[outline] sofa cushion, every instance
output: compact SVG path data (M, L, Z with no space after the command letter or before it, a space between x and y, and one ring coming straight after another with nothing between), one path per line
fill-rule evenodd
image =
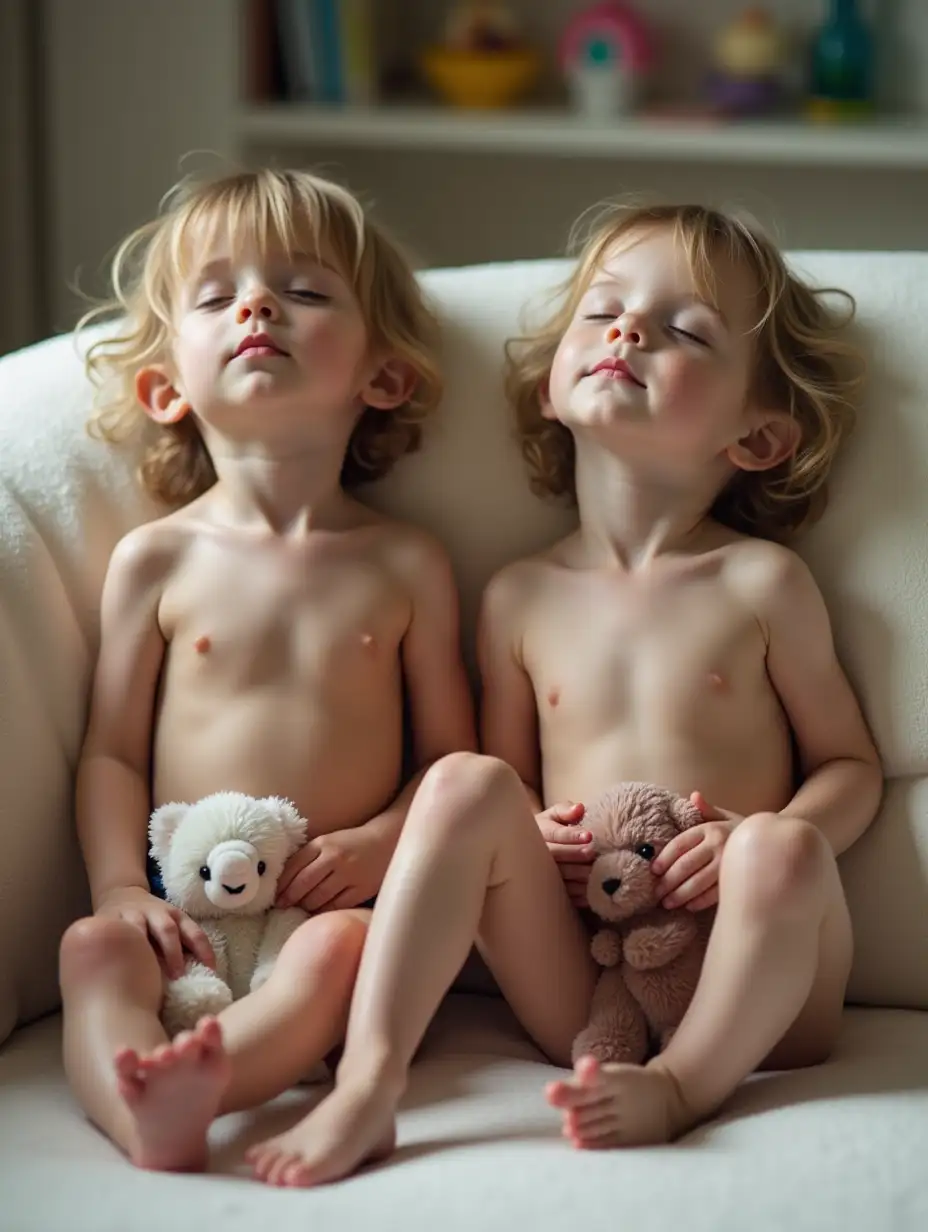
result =
M71 788L85 719L88 680L96 649L98 599L108 555L120 534L157 511L134 484L132 451L116 451L90 440L83 431L91 396L71 339L64 336L0 360L0 827L4 858L0 864L0 1036L57 1004L56 957L61 930L87 905L84 879L73 835ZM928 772L927 605L928 419L922 411L928 364L920 327L928 306L928 254L827 254L797 255L796 262L820 283L844 285L856 295L874 370L857 434L838 469L833 506L804 548L830 602L839 649L862 696L890 775L906 777L864 842L847 857L849 894L859 941L851 993L870 1004L928 1006L928 938L916 922L928 918L928 818L918 777ZM428 431L425 449L368 492L371 503L433 528L447 543L459 576L469 646L480 589L494 568L541 545L573 524L571 511L540 501L530 494L501 394L502 341L516 331L520 310L562 277L562 262L536 262L428 272L423 279L445 319L448 396Z
M398 1124L399 1150L390 1161L343 1184L308 1192L274 1190L246 1180L241 1160L246 1145L289 1126L323 1090L292 1092L254 1114L223 1117L212 1129L213 1174L199 1177L145 1173L134 1169L80 1117L61 1072L59 1022L51 1020L17 1033L0 1058L0 1189L4 1232L164 1232L249 1232L262 1226L365 1231L402 1227L407 1232L505 1232L528 1223L537 1232L571 1229L646 1230L684 1228L692 1232L856 1232L866 1229L918 1232L928 1226L928 1189L924 1184L924 1127L928 1120L928 1014L902 1011L850 1010L836 1053L827 1066L752 1079L737 1092L717 1119L685 1137L678 1147L623 1152L575 1152L565 1148L556 1116L543 1100L543 1085L557 1074L523 1038L501 1002L457 997L445 1004L414 1067Z

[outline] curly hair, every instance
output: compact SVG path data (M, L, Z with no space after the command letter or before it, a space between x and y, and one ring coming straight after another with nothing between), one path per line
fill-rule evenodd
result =
M353 290L365 322L369 345L409 364L416 378L409 400L389 414L365 407L352 432L340 477L346 489L384 476L400 457L419 448L422 422L438 403L441 394L437 322L404 255L382 229L367 219L360 203L343 187L305 171L261 169L206 180L184 179L167 194L157 217L130 234L118 248L111 266L111 296L83 316L76 333L101 320L113 325L88 342L85 367L96 388L95 406L87 427L93 437L116 443L145 428L139 477L150 495L169 505L185 504L209 488L217 477L194 415L165 426L150 424L136 398L135 377L143 366L164 362L170 353L174 304L177 288L190 271L193 247L208 243L217 230L227 226L235 241L263 249L278 242L289 252L324 252Z
M755 327L752 396L788 413L799 426L798 445L787 459L769 471L737 471L715 499L710 515L735 531L782 542L818 518L826 505L828 475L840 444L855 423L852 396L862 377L861 353L840 334L854 317L855 301L846 291L811 287L791 272L775 244L752 222L698 205L610 205L600 212L585 230L575 230L570 247L577 263L552 298L555 307L541 327L506 342L507 390L532 488L538 495L562 497L576 504L574 438L564 424L543 417L540 393L548 379L557 348L597 268L616 242L652 228L669 228L686 253L696 286L712 301L715 288L714 268L721 255L750 271L758 289L760 309ZM843 297L846 310L838 311L832 297Z

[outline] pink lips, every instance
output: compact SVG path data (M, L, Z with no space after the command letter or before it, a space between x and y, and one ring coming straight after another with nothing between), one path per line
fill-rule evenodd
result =
M642 388L646 388L644 384L634 373L625 361L617 357L610 356L596 364L592 370L591 375L601 372L609 372L614 379L628 381L637 385Z
M234 354L234 359L246 353L253 353L266 356L277 355L284 355L288 354L277 346L267 333L255 333L247 335L241 341Z

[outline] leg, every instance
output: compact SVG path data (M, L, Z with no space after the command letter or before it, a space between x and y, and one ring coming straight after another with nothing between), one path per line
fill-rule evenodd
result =
M395 1108L405 1083L408 1066L439 1003L461 967L475 938L502 990L525 1027L547 1054L562 1064L569 1064L572 1039L586 1023L597 973L579 916L570 904L559 873L542 840L523 787L512 770L495 759L455 753L430 769L414 799L375 909L351 1007L346 1042L334 1093L293 1130L250 1156L261 1178L294 1186L335 1180L393 1144Z
M218 1016L232 1066L230 1080L221 1100L221 1113L257 1106L296 1083L344 1037L350 1001L371 914L368 910L356 909L324 913L308 919L288 938L265 984L227 1008Z
M578 1146L594 1147L665 1142L710 1116L745 1077L764 1063L790 1067L824 1060L837 1036L852 954L850 922L833 853L820 830L804 822L765 813L744 820L729 840L722 859L719 908L696 992L684 1018L665 1051L643 1068L600 1066L591 1058L582 1059L573 1082L555 1084L549 1098L564 1110L566 1130Z
M228 1065L216 1020L206 1020L196 1031L183 1033L170 1045L158 1017L163 993L162 974L156 955L142 931L118 919L93 917L78 921L67 930L61 945L60 974L64 1010L64 1060L70 1083L88 1116L139 1166L165 1170L201 1168L206 1162L206 1134L228 1079Z
M315 916L289 938L268 981L255 993L230 1006L217 1020L207 1019L169 1043L158 1016L162 998L162 975L154 952L140 931L117 920L94 918L78 922L66 933L62 946L62 988L65 1007L65 1063L75 1091L91 1118L140 1166L169 1170L202 1167L206 1160L206 1131L217 1113L261 1103L296 1081L343 1036L350 995L365 935L368 912L348 911Z

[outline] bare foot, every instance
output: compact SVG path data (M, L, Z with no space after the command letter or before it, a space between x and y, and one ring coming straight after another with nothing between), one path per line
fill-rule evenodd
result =
M578 1148L585 1149L653 1145L670 1142L694 1124L698 1118L685 1105L676 1080L658 1059L643 1067L623 1064L602 1064L592 1057L578 1058L572 1079L550 1083L546 1090L547 1102L563 1111L563 1134Z
M134 1125L129 1157L135 1165L154 1170L198 1170L205 1166L207 1159L206 1136L230 1077L231 1065L223 1047L220 1025L215 1018L203 1017L192 1032L182 1032L171 1042L143 1056L131 1049L120 1050L114 1060L118 1087Z
M353 1083L345 1081L337 1085L331 1094L289 1132L251 1147L245 1155L258 1179L279 1186L303 1187L328 1183L345 1177L363 1165L390 1154L395 1147L395 1094L376 1082Z

